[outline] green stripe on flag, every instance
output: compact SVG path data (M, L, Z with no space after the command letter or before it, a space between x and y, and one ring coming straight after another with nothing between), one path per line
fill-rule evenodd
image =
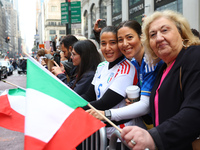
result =
M45 67L41 69L34 61L36 60L28 60L27 63L27 88L30 88L36 90L52 97L64 103L70 107L74 109L75 109L78 107L82 107L88 104L88 102L86 101L70 89L63 84L58 81L53 77L45 71L49 71L47 70L44 71Z
M26 94L25 90L17 88L18 89L9 89L8 94L14 96L26 96Z

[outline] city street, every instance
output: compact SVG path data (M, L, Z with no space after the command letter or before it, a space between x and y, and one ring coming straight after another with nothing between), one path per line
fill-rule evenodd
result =
M0 150L23 150L24 148L24 134L22 133L9 130L8 130L4 128L0 127ZM17 70L16 69L13 73L13 75L7 77L7 79L2 79L24 88L26 88L26 75L24 74L20 74L20 76L17 72ZM9 84L5 83L1 81L0 82L0 93L4 91L5 89L9 89L16 88L16 87Z

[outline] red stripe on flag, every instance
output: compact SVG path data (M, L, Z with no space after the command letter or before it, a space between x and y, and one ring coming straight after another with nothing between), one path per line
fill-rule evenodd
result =
M106 126L105 125L105 124L95 118L91 115L86 112L81 108L76 108L71 114L65 121L60 128L49 142L44 148L43 150L72 150L88 137L102 127ZM25 137L25 141L26 149L24 150L37 150L35 139L33 137L32 139ZM33 142L29 141L26 140L33 140ZM40 144L42 147L42 143L37 143Z
M25 135L24 144L24 150L43 150L44 146L45 148L46 143L33 137Z
M0 96L0 126L10 130L21 132L25 133L24 132L24 123L25 117L17 112L11 108L8 98L8 96L7 95L4 95Z

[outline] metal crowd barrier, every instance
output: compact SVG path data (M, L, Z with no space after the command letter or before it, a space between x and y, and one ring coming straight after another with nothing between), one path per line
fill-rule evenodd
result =
M88 138L84 141L82 143L82 150L106 150L107 144L107 140L106 129L107 128L103 127L93 134Z
M84 141L82 143L81 148L82 146L81 150L116 150L116 147L118 138L122 141L121 144L121 150L125 150L126 147L130 149L131 149L127 144L125 141L123 141L120 135L120 133L117 129L112 135L110 141L109 146L107 146L107 142L106 127L104 127L102 128L93 134L88 138Z
M122 139L119 131L118 130L114 130L116 131L111 135L110 143L109 144L109 148L108 146L107 150L116 150L116 148L118 137L121 141L121 150L125 150L126 147L130 149L131 149L127 144L124 140L123 142L123 139Z

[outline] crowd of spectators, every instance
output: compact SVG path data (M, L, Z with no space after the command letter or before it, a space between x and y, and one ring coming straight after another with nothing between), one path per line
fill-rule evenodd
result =
M68 35L60 38L59 45L55 46L57 42L54 38L53 45L54 49L42 49L38 51L36 59L63 82L86 100L97 109L106 117L113 121L122 131L121 135L132 149L143 149L147 148L152 149L192 149L192 143L200 134L199 121L200 113L199 96L200 90L199 86L200 78L200 70L199 66L200 46L199 33L196 29L191 29L186 19L181 15L172 11L166 11L162 12L156 12L149 16L145 16L142 21L142 27L138 22L131 20L120 23L117 27L113 26L107 26L102 29L98 27L99 19L94 23L94 33L96 41L86 39L82 40L77 39L75 35ZM139 101L132 103L127 99L126 88L131 85L136 85L141 88ZM101 116L87 106L82 108L98 119L105 121L105 118ZM115 129L105 122L107 131L108 142ZM120 140L118 140L117 149L121 149L120 144ZM81 149L80 144L76 149Z

